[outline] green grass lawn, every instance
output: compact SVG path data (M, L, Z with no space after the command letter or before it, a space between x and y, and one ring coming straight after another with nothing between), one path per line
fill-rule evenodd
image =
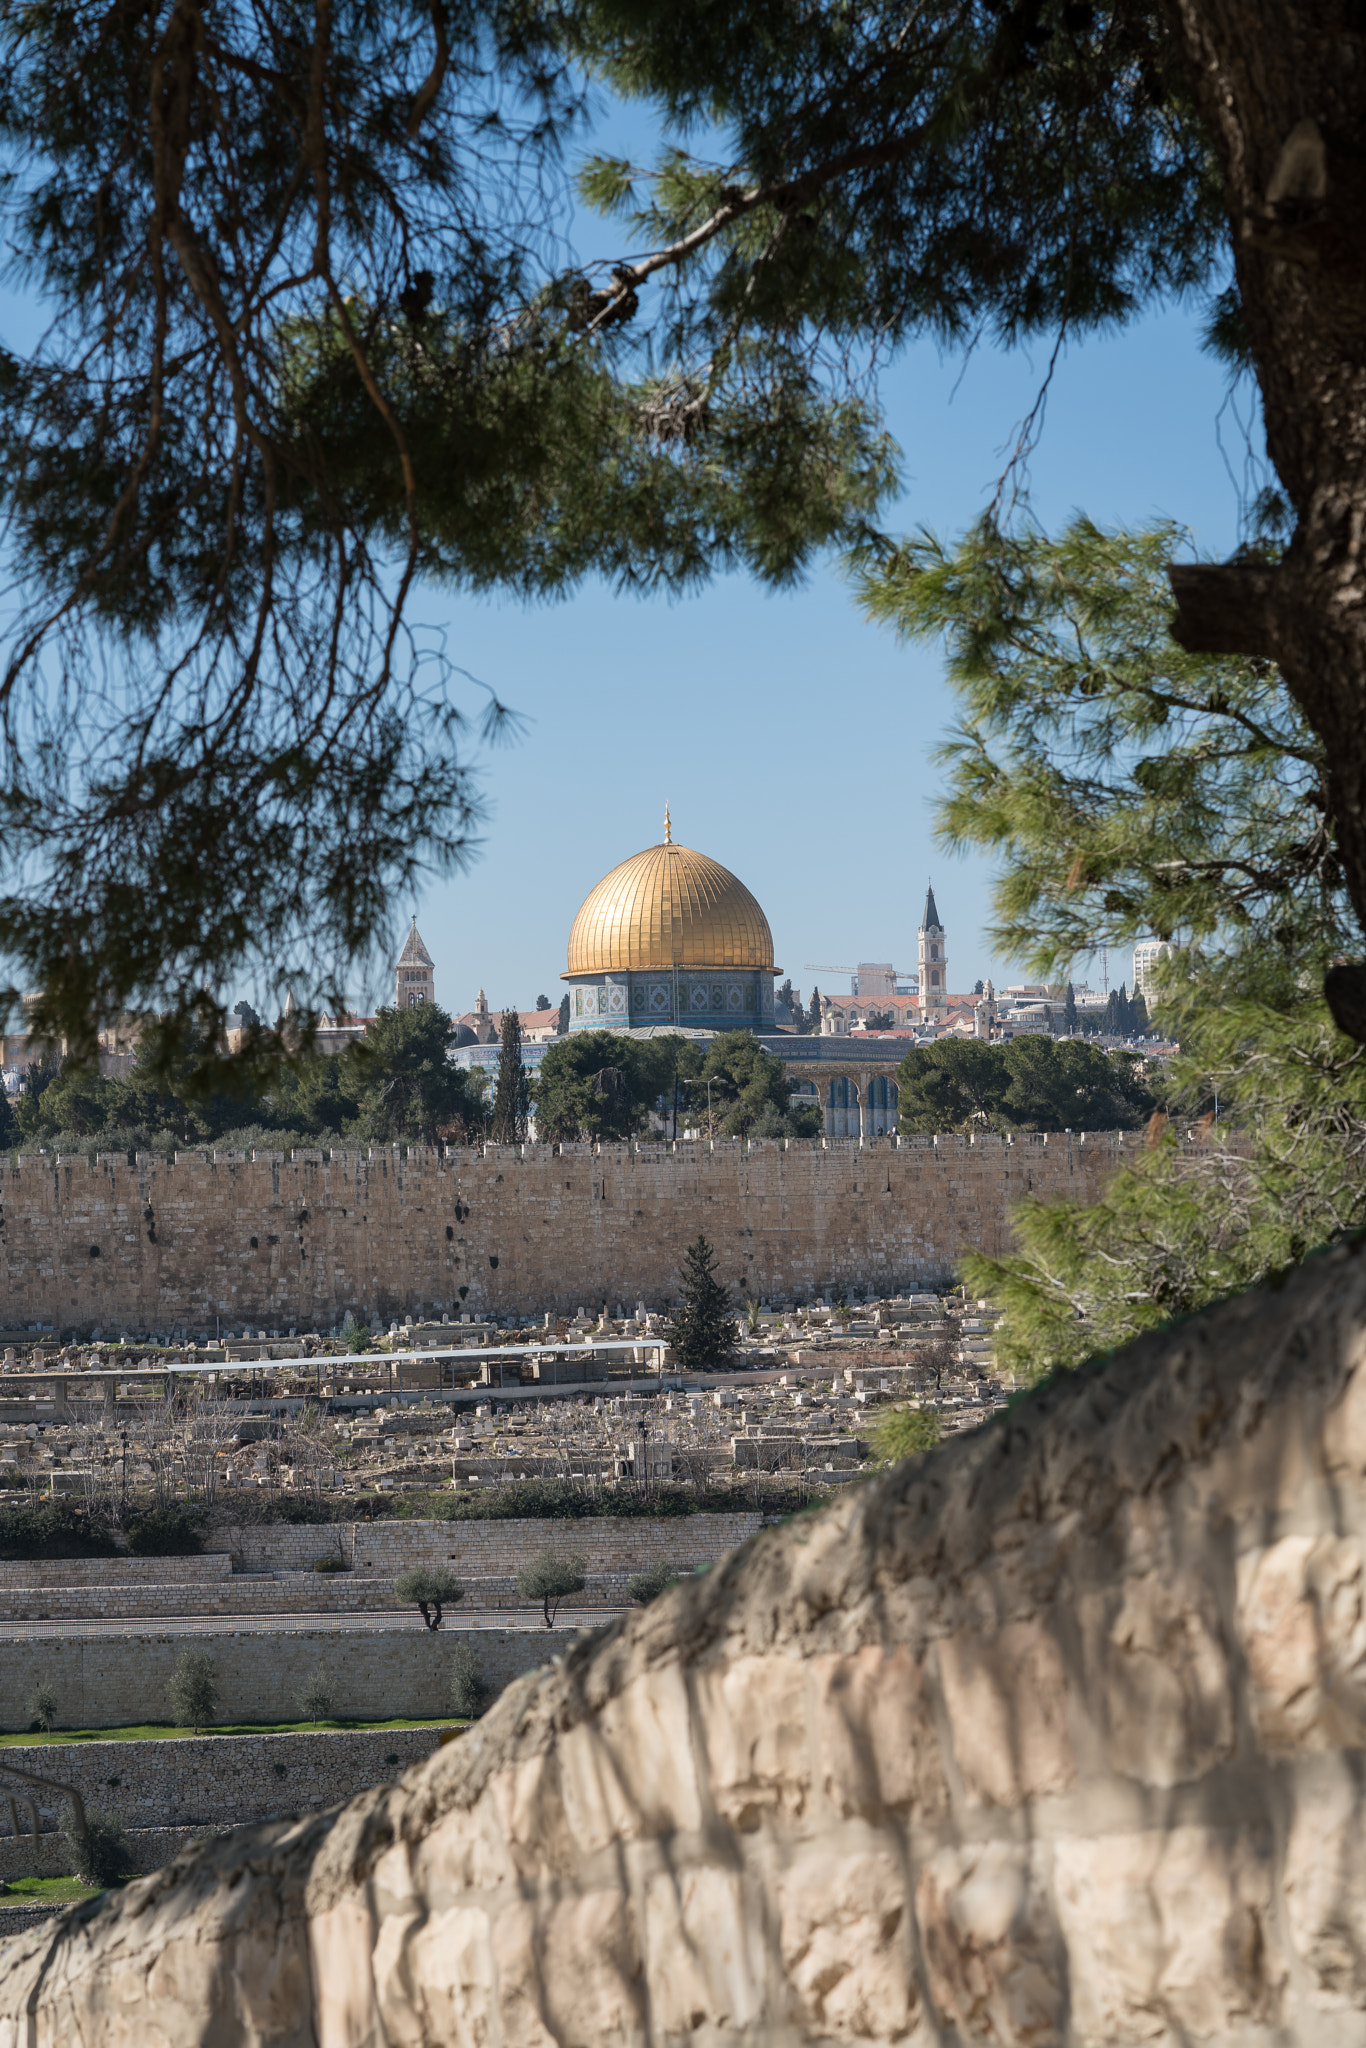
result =
M103 1888L86 1884L75 1876L45 1878L29 1877L7 1881L0 1890L0 1904L43 1904L62 1905L95 1896Z
M337 1731L360 1732L464 1725L457 1716L414 1718L397 1717L383 1720L335 1720L252 1723L216 1724L201 1732L208 1735L251 1735ZM53 1731L49 1736L38 1732L0 1733L0 1746L57 1745L79 1742L178 1739L194 1735L193 1729L158 1723Z

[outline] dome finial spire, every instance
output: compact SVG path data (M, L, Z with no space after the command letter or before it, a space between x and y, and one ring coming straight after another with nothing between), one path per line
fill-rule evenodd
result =
M672 844L671 829L671 823L669 806L666 799L665 815L664 818L664 844Z

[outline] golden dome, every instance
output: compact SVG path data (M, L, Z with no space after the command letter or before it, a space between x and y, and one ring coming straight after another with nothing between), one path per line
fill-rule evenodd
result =
M581 905L570 932L566 977L632 969L717 968L774 969L774 950L770 927L756 899L732 873L704 855L672 842L666 813L666 840L625 860L602 879Z

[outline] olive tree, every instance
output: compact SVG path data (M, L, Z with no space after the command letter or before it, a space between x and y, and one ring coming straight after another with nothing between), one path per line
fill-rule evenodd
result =
M577 1553L561 1553L553 1547L546 1547L518 1574L517 1587L523 1598L541 1601L546 1627L552 1627L560 1599L584 1589L585 1581L584 1557Z
M460 1581L446 1569L414 1567L401 1574L395 1582L395 1593L400 1603L417 1605L428 1630L438 1630L441 1625L444 1607L457 1604L463 1597L464 1589Z

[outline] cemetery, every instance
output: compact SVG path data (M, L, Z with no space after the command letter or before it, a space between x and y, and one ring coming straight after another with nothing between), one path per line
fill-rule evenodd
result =
M55 1878L72 1865L65 1791L26 1783L26 1770L71 1788L121 1829L131 1868L155 1869L185 1844L236 1824L313 1812L436 1750L441 1724L459 1730L471 1682L480 1705L658 1587L702 1573L793 1508L836 1497L876 1464L879 1415L918 1411L943 1435L974 1428L1006 1400L991 1367L992 1310L956 1294L750 1305L715 1372L679 1371L666 1320L644 1309L394 1326L363 1338L242 1328L213 1343L54 1344L42 1333L8 1332L0 1389L0 1729L0 1881ZM311 1685L334 1726L315 1732L177 1735L170 1699L186 1651L208 1658L216 1725L269 1728L298 1718ZM33 1722L34 1703L80 1739L52 1749L11 1746ZM552 1617L533 1574L547 1556L570 1560L570 1591ZM438 1629L410 1592L423 1573L447 1589ZM364 1724L399 1716L429 1725L371 1736Z

